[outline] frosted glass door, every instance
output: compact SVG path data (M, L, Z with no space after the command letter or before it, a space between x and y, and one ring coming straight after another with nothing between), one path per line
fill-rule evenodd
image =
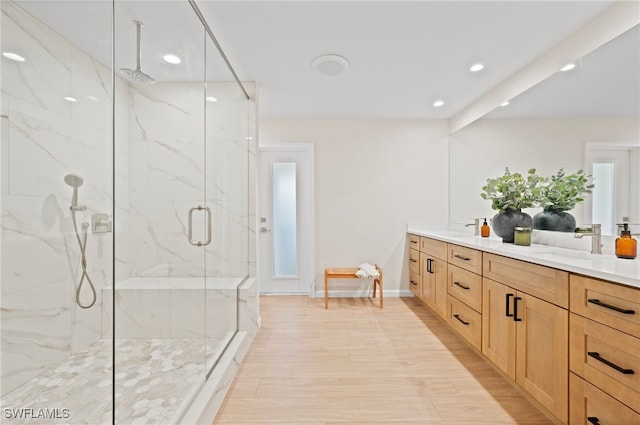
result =
M297 209L296 192L297 188L296 163L274 163L272 168L273 182L273 209L272 213L273 221L273 277L297 277Z

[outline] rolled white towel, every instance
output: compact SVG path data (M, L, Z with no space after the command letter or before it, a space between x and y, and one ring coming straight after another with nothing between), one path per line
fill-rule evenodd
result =
M379 272L374 265L368 263L364 263L360 265L359 264L359 269L356 273L357 276L362 277L376 278L380 277L380 273ZM364 272L362 273L359 272Z
M367 272L361 269L359 269L355 274L357 277L362 278L369 278L369 276Z

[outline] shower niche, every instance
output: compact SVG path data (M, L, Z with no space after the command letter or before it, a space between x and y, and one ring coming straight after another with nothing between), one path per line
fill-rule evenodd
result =
M1 150L2 221L1 228L1 405L4 423L32 423L23 415L51 414L49 423L63 424L210 423L233 373L257 330L257 299L255 279L254 185L256 120L253 83L238 82L215 44L195 1L158 2L76 1L2 1Z

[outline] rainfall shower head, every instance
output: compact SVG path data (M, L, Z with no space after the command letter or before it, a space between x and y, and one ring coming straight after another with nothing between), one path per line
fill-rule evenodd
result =
M75 174L69 174L64 177L65 183L73 188L73 192L71 206L71 210L82 208L78 204L78 187L83 186L83 178Z
M141 28L144 24L140 21L134 20L137 30L137 64L136 69L121 68L119 72L122 77L128 80L136 83L153 84L155 83L155 79L151 76L141 71Z

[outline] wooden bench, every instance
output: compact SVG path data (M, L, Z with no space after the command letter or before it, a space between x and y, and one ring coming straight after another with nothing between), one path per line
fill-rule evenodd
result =
M324 284L325 306L326 310L328 307L328 279L361 279L355 274L360 268L354 267L352 268L325 268L324 273ZM377 285L380 290L380 308L383 309L383 273L381 267L375 265L376 268L380 275L378 278L373 278L373 298L377 297L376 296Z

